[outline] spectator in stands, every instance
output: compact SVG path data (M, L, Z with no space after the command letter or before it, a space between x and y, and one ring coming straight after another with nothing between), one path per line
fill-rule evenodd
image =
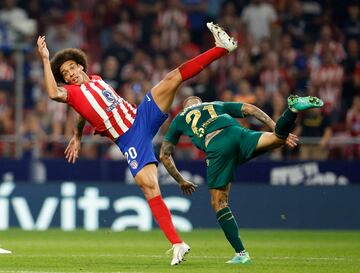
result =
M3 9L0 9L0 45L6 47L15 45L17 43L26 42L28 37L32 37L36 32L37 28L37 24L35 20L28 18L27 12L23 9L17 6L16 0L4 0L2 4L3 4Z
M29 126L27 129L27 134L34 141L33 146L31 145L27 148L31 147L35 149L34 154L41 155L45 155L49 157L58 156L62 155L65 147L61 143L62 137L65 133L65 129L67 114L67 109L66 105L59 105L54 102L48 101L43 93L35 103L33 111L28 113L31 117L29 120Z
M261 109L271 117L273 116L274 111L272 101L267 99L265 94L265 90L263 86L259 85L254 88L255 101L254 105ZM251 117L247 118L249 125L249 129L260 131L266 130L266 126L261 122L255 118L254 117Z
M287 82L291 87L291 89L294 89L296 83L297 73L298 72L295 63L296 59L298 55L297 51L292 45L292 39L290 35L288 34L283 34L281 37L278 50L279 54L279 63L282 71L287 72L283 74Z
M39 59L36 51L33 50L26 55L25 72L24 99L24 108L26 111L30 111L33 109L34 105L39 98L39 97L43 95L43 68L40 60Z
M44 152L44 148L46 147L47 141L47 137L46 133L43 129L39 120L39 115L38 117L36 113L32 113L25 116L23 124L21 126L21 130L22 140L21 144L23 149L23 157L33 158L37 158L41 156Z
M102 70L101 73L101 77L108 83L117 91L120 89L121 80L120 75L120 65L117 58L114 56L108 55L110 56L105 57L101 66Z
M124 65L124 64L120 63L121 67L122 65L121 71L121 75L120 75L123 81L128 81L132 79L133 78L133 74L136 68L142 69L144 71L145 75L150 75L153 70L153 66L151 56L147 54L144 50L140 49L136 49L133 54L133 58L132 61ZM142 81L141 77L139 80Z
M73 0L69 1L70 5L70 9L66 12L63 18L66 25L69 30L79 41L80 47L82 48L86 47L87 42L89 33L92 35L96 35L92 31L92 19L91 15L89 11L83 8L84 7L80 0ZM76 47L78 46L73 46Z
M131 86L134 68L139 65L144 67L147 77L138 81L141 86L148 86L150 81L154 84L168 71L181 64L186 56L190 57L201 49L209 47L209 39L190 40L191 26L189 16L184 10L184 5L197 7L207 3L206 12L217 22L223 24L231 35L237 37L239 47L235 54L230 54L210 66L208 70L188 84L194 88L194 92L205 100L208 95L213 98L208 100L239 100L238 88L243 80L248 81L258 102L262 103L257 91L260 80L258 76L263 72L266 56L273 51L278 57L278 67L284 72L275 85L282 94L287 92L286 82L299 95L307 96L309 92L321 92L323 97L328 103L326 107L336 116L333 133L344 133L346 111L351 107L353 98L360 90L359 31L360 28L358 0L340 1L335 7L330 5L333 1L297 0L285 1L245 0L235 1L175 0L171 2L154 0L129 0L123 1L103 0L99 6L95 0L55 1L32 0L28 1L2 0L0 4L0 45L5 46L0 51L0 87L13 97L15 78L15 53L7 48L9 41L27 42L33 35L27 33L34 25L31 20L35 20L39 33L48 33L48 42L54 47L63 47L84 45L91 61L89 69L94 74L103 73L104 77L113 77L115 65L111 65L112 56L117 58L120 74L116 81L120 82L118 90L125 96L136 103L139 99ZM39 98L43 94L41 79L42 69L32 55L31 49L26 52L25 70L25 114L31 114ZM226 91L230 73L234 67L241 69L239 78L233 86L234 95ZM267 34L255 41L252 36L252 31L258 33L271 32L272 27L275 31L273 37L277 38L276 29L281 28L282 38L275 41ZM179 15L164 16L169 6L177 2ZM332 52L333 64L325 67L323 60L328 51ZM163 40L165 31L166 41L177 39L175 47L171 47ZM267 106L273 111L275 100L266 100ZM174 28L172 24L178 22L176 18L181 18L181 24ZM245 14L268 14L265 16L249 16ZM207 34L200 31L198 36L206 38ZM245 18L256 25L246 25ZM270 77L265 77L269 89ZM340 100L335 99L340 88ZM160 19L164 19L163 26L159 26ZM338 72L344 70L342 80ZM264 73L272 76L277 73ZM334 88L334 78L337 82Z
M4 55L3 51L0 51L0 82L10 82L14 81L15 77L15 73L13 68L9 61L9 58Z
M321 28L320 37L317 41L314 48L314 53L321 58L324 56L325 51L331 51L332 54L334 59L335 63L340 63L345 59L346 55L345 51L341 43L335 40L333 36L333 31L330 25L323 25Z
M320 59L313 53L314 43L308 40L306 40L304 45L304 49L302 51L298 51L297 57L294 63L294 65L296 72L295 85L295 89L304 95L307 88L309 84L309 79L311 71L317 69L320 65Z
M120 32L124 34L124 37L128 42L132 44L136 44L139 39L140 35L140 29L137 23L138 22L133 21L132 18L131 9L127 8L123 8L119 10L119 21L116 26L116 27Z
M272 37L272 33L276 23L277 19L277 15L275 10L272 5L263 0L251 0L250 4L245 7L242 12L241 16L241 20L249 36L249 38L253 38L258 44L263 37Z
M297 0L294 0L290 6L290 10L284 20L284 30L291 35L292 39L294 42L294 47L298 49L303 48L306 37L307 23L307 22L303 15L303 8L301 2Z
M231 1L226 1L223 5L221 9L221 15L217 21L226 28L231 35L237 39L239 45L241 46L246 44L247 42L244 36L244 32L241 28L242 25L240 20L235 2ZM237 53L241 55L241 51Z
M343 90L345 90L342 97L343 101L342 106L345 111L350 108L352 103L353 97L360 89L360 46L358 41L354 39L350 39L347 43L347 56L345 60L344 60L342 64L344 71Z
M314 139L310 139L311 143L304 143L300 145L299 158L301 160L327 160L329 153L329 149L328 144L330 139L332 135L331 120L330 116L324 113L321 109L317 108L318 109L310 109L309 111L303 112L300 116L300 120L294 132L294 134L307 138L316 138Z
M157 22L157 28L161 35L161 42L165 49L174 49L179 45L180 41L180 34L184 28L186 29L188 22L187 15L184 10L181 4L180 0L168 0L166 3L164 8L159 12Z
M213 101L217 99L217 91L215 87L213 82L211 80L211 70L207 69L202 72L204 73L199 74L190 85L193 90L193 94L191 95L195 95L200 97L205 101Z
M207 0L207 9L206 11L207 21L216 21L219 16L221 9L222 5L228 1L222 0ZM231 3L230 1L227 3Z
M345 19L343 24L343 28L344 34L347 40L352 39L359 40L360 38L360 8L359 6L360 2L358 1L352 1L347 7L347 15L348 15Z
M234 66L233 68L229 70L229 74L227 83L226 88L226 89L231 91L234 94L236 94L238 89L238 87L243 77L244 76L243 71L240 66Z
M91 9L92 22L93 28L93 35L88 38L95 38L91 42L96 44L103 51L113 43L112 38L112 33L114 28L118 20L118 14L122 7L122 1L112 1L107 0L103 1L101 5L98 4L92 7L96 7Z
M13 110L13 105L10 101L9 96L7 91L5 90L0 89L0 135L5 135L13 133L15 128L14 129L13 113L12 108Z
M191 34L191 40L196 43L201 43L201 42L203 38L203 32L205 24L207 5L208 0L181 0L182 6L187 15L187 20L189 25L189 29ZM232 35L231 31L229 34Z
M355 137L360 138L360 95L356 95L353 99L352 107L347 111L346 118L346 128L349 134L353 137ZM360 143L355 143L357 144L354 144L351 150L351 155L350 155L352 159L360 159Z
M233 101L238 102L254 104L256 101L256 97L254 93L252 91L249 81L243 79L239 82L236 94L235 93Z
M56 52L62 49L63 48L75 47L76 48L81 47L82 43L82 38L78 36L69 29L69 28L62 18L56 18L51 25L47 27L46 32L47 39L49 48L51 52Z
M272 50L271 42L269 38L267 37L263 37L265 38L262 38L259 44L258 50L251 50L249 53L251 54L250 58L251 62L254 66L254 68L258 71L262 68L264 64L263 64L266 57Z
M156 24L157 17L162 8L162 6L165 4L161 1L155 0L138 0L138 3L136 7L136 12L138 16L139 21L141 25L141 42L145 44L148 44L150 39L151 34L153 33L153 29Z
M117 59L120 65L123 66L127 64L133 57L133 45L129 44L126 40L125 35L116 27L115 26L112 30L111 35L111 42L109 46L104 48L103 51L103 56L101 57L105 58L108 56L115 56Z
M13 108L14 110L13 104L10 98L7 90L0 89L0 136L12 135L15 131L15 126ZM11 151L13 146L10 142L0 140L0 155L7 157L12 155Z
M149 39L150 39L148 46L145 49L149 56L155 56L161 54L166 54L167 52L164 48L161 41L161 37L159 33L153 32L155 33L152 33Z
M334 53L332 50L328 50L323 52L322 59L322 63L318 69L312 72L311 77L311 83L315 93L318 96L323 100L325 104L324 109L327 113L332 115L338 119L341 118L336 114L340 113L342 90L342 83L344 74L343 69L340 65L336 63Z
M180 33L180 38L179 36L180 41L179 45L179 49L184 55L184 56L186 59L195 57L197 55L200 53L200 49L197 43L192 42L190 32L185 29Z
M167 63L167 61L164 55L160 54L159 54L155 56L154 65L153 69L150 75L150 80L153 85L154 85L160 81L169 71Z
M271 99L274 93L279 91L279 89L281 81L286 80L287 78L287 71L280 67L278 54L274 51L269 53L268 53L264 61L264 66L259 76L260 82L264 87L266 96L266 98Z

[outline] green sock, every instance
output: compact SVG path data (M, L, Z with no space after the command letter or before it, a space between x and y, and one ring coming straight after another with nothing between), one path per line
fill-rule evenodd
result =
M275 134L280 138L285 139L294 128L295 126L295 122L297 115L298 114L293 112L288 108L287 108L276 122L275 130Z
M231 245L235 250L236 254L244 250L244 247L240 239L239 234L238 226L236 221L229 207L225 207L216 213L217 219L227 239Z

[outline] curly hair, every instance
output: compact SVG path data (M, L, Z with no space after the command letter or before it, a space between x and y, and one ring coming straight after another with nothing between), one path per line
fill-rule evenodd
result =
M71 60L84 67L84 72L86 73L88 65L86 55L82 50L74 48L67 48L57 52L51 60L51 69L53 73L56 82L59 83L65 83L63 76L60 72L60 68L63 63L67 61Z

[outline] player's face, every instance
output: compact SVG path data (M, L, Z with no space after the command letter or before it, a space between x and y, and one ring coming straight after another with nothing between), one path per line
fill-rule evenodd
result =
M69 84L81 85L84 81L83 72L83 67L72 60L68 60L62 64L60 68L60 72L62 75L66 83Z

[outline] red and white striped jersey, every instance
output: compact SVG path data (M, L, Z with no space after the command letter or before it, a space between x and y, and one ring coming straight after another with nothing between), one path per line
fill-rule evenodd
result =
M104 82L100 76L90 76L90 81L80 85L66 85L64 86L68 92L67 103L68 104L94 127L96 134L109 137L110 139L114 140L122 135L133 125L137 110L136 106L131 104L118 95L111 86Z
M330 111L331 111L341 108L342 86L342 82L344 74L343 68L340 65L335 64L328 66L321 65L317 70L312 71L311 76L311 80L317 83L318 87L318 91L317 95L323 100L325 104L325 108Z

